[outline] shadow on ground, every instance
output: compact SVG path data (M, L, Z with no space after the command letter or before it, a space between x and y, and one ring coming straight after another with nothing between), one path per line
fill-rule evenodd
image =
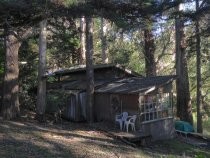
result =
M200 154L205 156L210 157L209 151L198 149L191 146L185 145L175 140L169 141L163 141L152 143L151 146L134 148L114 138L108 136L98 129L94 128L88 124L84 123L80 123L64 122L61 124L47 124L49 123L41 124L37 123L35 120L7 121L0 119L0 157L22 158L26 157L41 158L48 158L58 157L62 158L87 157L128 157L170 157L181 157L185 154L187 156L194 157Z

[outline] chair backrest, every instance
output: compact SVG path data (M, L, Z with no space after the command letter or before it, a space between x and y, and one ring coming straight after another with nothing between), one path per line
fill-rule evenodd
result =
M136 115L133 115L130 120L131 123L132 121L134 124L137 117Z
M123 112L122 115L122 121L126 121L127 117L128 117L128 113L127 112Z

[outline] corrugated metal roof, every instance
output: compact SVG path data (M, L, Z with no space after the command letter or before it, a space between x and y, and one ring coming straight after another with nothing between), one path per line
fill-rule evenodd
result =
M144 93L151 90L152 91L163 85L170 83L177 77L173 75L174 76L163 76L149 77L139 78L135 77L122 79L109 83L106 84L95 90L95 92L100 93L118 93L129 94L140 93Z

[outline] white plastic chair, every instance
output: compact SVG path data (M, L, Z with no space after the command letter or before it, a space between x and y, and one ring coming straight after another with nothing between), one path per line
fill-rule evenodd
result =
M125 122L124 125L125 128L126 126L126 130L128 133L129 126L130 124L133 131L135 131L135 123L137 116L135 115L131 116L128 116L128 117Z
M124 124L124 123L126 120L128 116L128 113L126 112L121 113L123 114L117 115L116 114L115 121L115 122L119 122L120 126L120 130L122 130L122 128Z

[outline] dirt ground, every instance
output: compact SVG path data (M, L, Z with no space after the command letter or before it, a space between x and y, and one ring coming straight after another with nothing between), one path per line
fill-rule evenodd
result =
M66 122L62 124L57 125L45 124L39 124L34 121L33 122L17 121L0 121L0 157L9 157L13 158L20 157L20 158L25 157L35 158L46 157L54 157L58 158L69 157L108 157L106 158L115 157L137 157L146 156L142 151L131 147L119 141L107 136L99 131L95 131L94 129L90 129L87 124L83 124L71 123Z
M92 125L85 123L74 123L65 121L65 122L53 124L50 120L49 122L41 124L32 119L22 119L18 121L5 121L0 118L0 158L49 158L75 158L90 158L120 158L163 157L181 157L185 155L189 157L196 157L196 155L210 155L206 150L197 149L194 151L193 147L187 146L185 151L183 145L181 149L175 150L172 148L178 148L175 146L180 146L179 142L171 145L166 142L158 142L148 147L138 147L134 148L126 144L121 141L109 136L105 133L97 129L97 131Z

